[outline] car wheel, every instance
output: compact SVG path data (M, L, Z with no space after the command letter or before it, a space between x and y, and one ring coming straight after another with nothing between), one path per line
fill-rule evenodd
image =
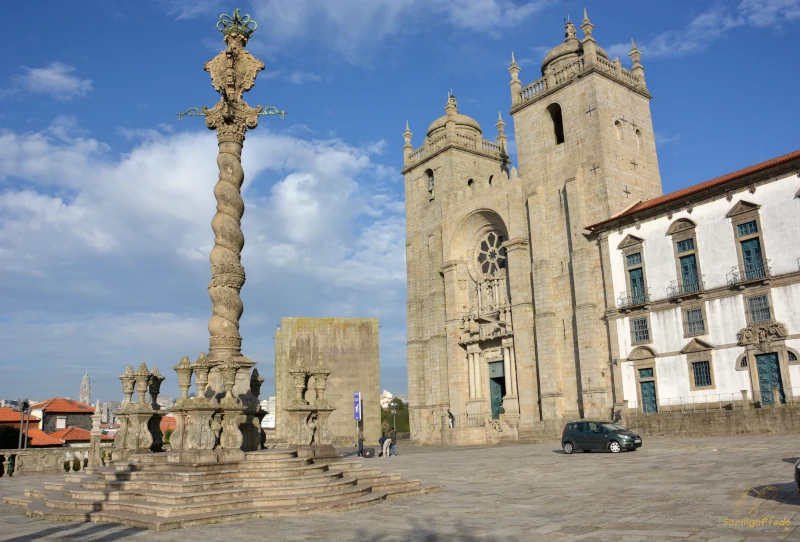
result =
M616 453L620 452L621 448L620 444L619 443L615 441L611 441L609 444L609 449L612 453Z
M563 445L563 449L566 455L567 454L572 454L574 450L574 445L570 442L565 442Z

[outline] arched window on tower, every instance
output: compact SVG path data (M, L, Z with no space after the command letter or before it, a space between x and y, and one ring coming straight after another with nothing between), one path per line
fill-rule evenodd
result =
M546 116L549 120L553 133L556 146L565 142L562 112L560 105L556 103L553 103L546 108L547 114Z
M430 168L424 172L427 180L429 199L432 200L434 199L434 188L435 190L434 181L434 175L432 170Z

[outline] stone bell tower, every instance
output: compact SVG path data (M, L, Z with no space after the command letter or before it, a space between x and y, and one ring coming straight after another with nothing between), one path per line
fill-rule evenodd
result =
M444 114L430 124L423 145L414 151L408 126L404 134L404 163L407 240L406 247L408 286L407 324L410 420L413 440L425 442L432 434L431 427L440 425L449 408L455 415L488 413L490 379L476 340L464 343L464 319L472 310L477 314L479 298L483 300L483 316L491 315L497 328L509 332L494 338L493 355L503 361L501 338L510 339L510 312L506 283L506 258L503 243L510 238L508 196L518 184L517 172L511 169L506 149L505 123L499 118L497 142L485 140L479 122L459 112L455 96L449 94ZM519 413L510 380L505 389L507 412ZM476 248L484 240L487 248L479 253ZM518 223L523 224L520 210Z
M649 102L651 97L646 86L640 53L633 42L630 54L634 66L628 72L617 59L610 60L592 36L593 26L584 10L583 39L577 38L574 23L566 22L565 40L546 55L541 66L541 77L524 87L519 78L520 70L512 55L510 87L519 165L528 215L542 419L555 419L565 416L608 416L613 402L607 338L603 316L605 307L599 250L584 236L585 227L603 220L639 202L662 194Z
M80 390L79 399L80 403L87 404L87 405L91 404L90 397L91 399L91 392L90 379L87 371L84 375L80 386Z

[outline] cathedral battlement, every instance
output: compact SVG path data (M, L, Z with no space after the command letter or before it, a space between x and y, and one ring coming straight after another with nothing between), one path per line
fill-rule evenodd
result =
M542 77L523 87L519 75L521 68L517 65L512 52L512 61L508 70L511 75L512 114L528 104L541 100L553 92L576 79L594 72L598 73L624 85L650 98L645 82L644 69L640 62L641 54L632 38L632 47L629 55L633 62L632 71L623 68L618 58L610 60L604 50L597 45L592 35L593 26L584 9L584 17L581 27L585 37L578 41L574 24L567 22L565 32L565 41L554 48L545 57L542 64Z
M452 148L460 149L484 157L506 163L510 161L505 147L507 138L504 133L505 124L500 117L496 125L498 130L498 141L494 142L484 139L480 125L472 118L459 113L455 96L450 94L445 109L446 114L433 122L429 127L426 136L425 143L419 148L414 151L411 141L412 134L407 124L403 136L405 140L403 174L440 153Z

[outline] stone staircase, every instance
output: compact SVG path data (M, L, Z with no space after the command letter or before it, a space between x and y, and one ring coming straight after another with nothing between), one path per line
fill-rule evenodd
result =
M66 475L63 482L45 482L43 489L26 489L25 498L3 499L7 503L25 506L27 515L52 520L110 522L159 531L203 524L227 522L255 518L350 510L382 502L387 499L438 492L439 486L424 486L417 480L402 480L400 473L385 473L379 468L364 467L358 461L342 461L319 464L290 450L273 449L246 453L244 461L229 463L191 464L169 463L165 454L136 455L132 462L117 462L113 466L87 469L84 475Z

